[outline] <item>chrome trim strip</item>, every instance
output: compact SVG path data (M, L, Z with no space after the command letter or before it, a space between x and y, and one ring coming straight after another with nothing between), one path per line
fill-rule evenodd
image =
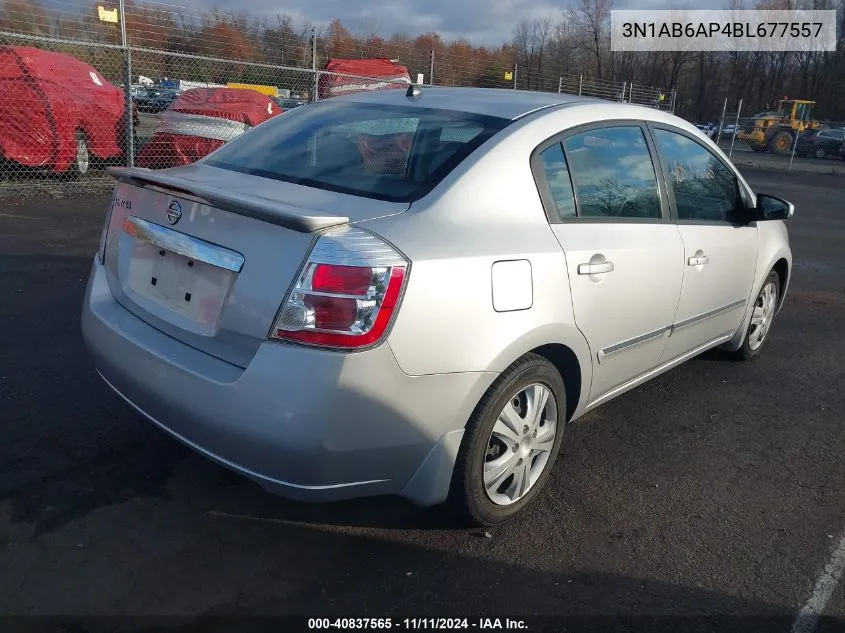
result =
M389 479L378 479L323 485L303 485L285 481L268 476L235 463L208 450L158 421L133 402L119 390L97 369L97 373L102 381L134 409L144 417L157 426L188 446L209 458L246 476L262 480L277 486L310 491L320 491L340 489L358 486L364 486L389 482Z
M586 404L582 414L591 410L597 406L630 389L643 383L697 355L705 350L716 346L729 340L733 335L733 333L728 333L705 343L684 354L673 359L645 373L609 390Z
M237 273L241 270L245 260L242 255L234 251L204 241L133 216L127 216L124 221L123 230L128 234L153 245L210 265Z
M633 346L658 338L671 330L671 326L667 326L659 329L633 338L610 346L598 352L598 358L599 364L606 357Z
M361 295L345 294L328 292L311 290L300 288L295 288L292 292L292 294L303 295L329 297L360 300L364 301L368 299L367 295Z
M673 331L696 323L719 314L746 304L746 299L735 301L729 304L707 312L684 320L674 324L671 328Z

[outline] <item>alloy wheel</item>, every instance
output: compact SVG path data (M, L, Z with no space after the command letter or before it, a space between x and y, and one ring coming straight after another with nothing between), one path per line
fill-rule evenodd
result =
M764 341L769 331L774 316L777 299L777 289L774 281L769 281L763 288L758 297L753 310L748 338L749 337L748 343L751 350L756 350L760 348Z
M489 499L496 505L506 506L517 502L527 494L540 478L549 461L558 430L557 403L550 389L542 384L536 383L523 388L511 398L500 413L489 437L483 468L484 488Z

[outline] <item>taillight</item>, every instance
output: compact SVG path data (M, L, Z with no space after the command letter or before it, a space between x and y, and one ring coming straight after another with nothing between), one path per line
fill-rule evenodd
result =
M271 339L294 341L306 344L343 349L354 349L377 344L385 334L395 313L407 277L408 261L391 246L371 233L358 228L345 227L327 233L318 238L294 287L284 301L270 334Z

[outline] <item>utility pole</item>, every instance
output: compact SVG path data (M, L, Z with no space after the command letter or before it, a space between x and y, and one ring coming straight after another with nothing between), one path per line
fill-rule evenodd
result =
M435 52L432 48L430 51L430 61L429 84L434 86L434 72L435 56Z

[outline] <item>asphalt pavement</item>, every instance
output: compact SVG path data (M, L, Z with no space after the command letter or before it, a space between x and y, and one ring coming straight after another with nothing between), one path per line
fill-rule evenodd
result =
M818 592L845 527L845 371L842 360L845 350L845 179L835 176L746 172L755 189L790 198L797 206L790 230L796 265L789 295L762 356L750 363L735 362L711 351L604 406L569 427L552 478L535 507L511 523L487 532L457 528L444 510L421 510L393 498L311 506L282 500L198 456L141 419L100 382L81 342L79 315L86 280L104 216L106 198L31 199L0 203L0 615L61 616L58 620L0 618L0 631L51 624L63 631L93 631L106 620L65 621L76 616L120 616L118 630L152 630L143 615L196 617L297 614L311 616L567 616L556 620L531 621L531 631L791 631L797 614ZM844 589L834 583L822 619L800 630L845 631ZM180 620L181 630L255 631L257 620L211 620L198 624Z

